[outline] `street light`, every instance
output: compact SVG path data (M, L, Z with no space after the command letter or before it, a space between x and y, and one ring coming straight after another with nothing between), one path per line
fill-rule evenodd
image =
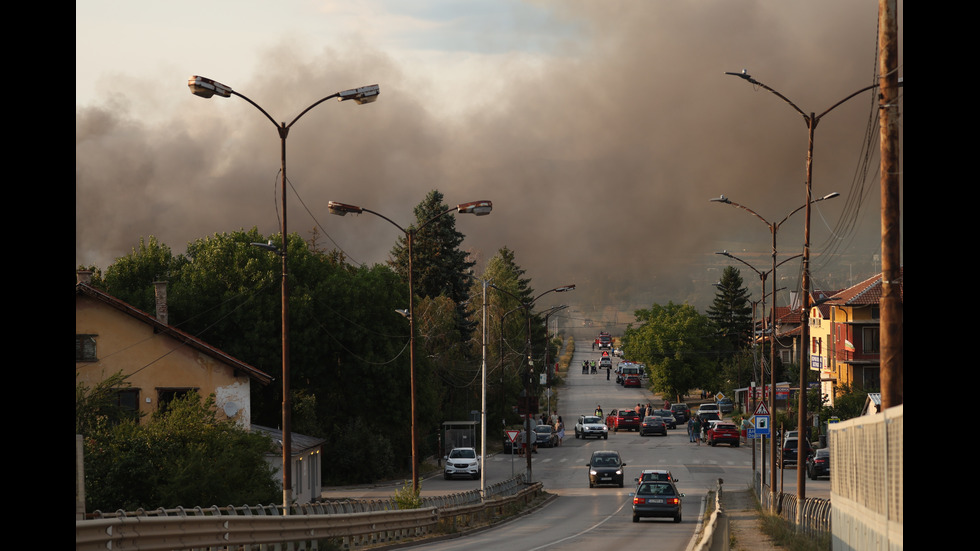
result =
M353 214L370 213L385 220L394 226L404 234L407 242L408 254L409 306L407 317L410 325L410 383L411 405L411 446L413 491L416 496L419 492L419 482L417 450L415 370L415 337L413 251L413 243L415 235L431 223L445 215L455 211L462 214L473 214L477 216L489 215L492 209L492 202L488 200L483 200L460 204L439 213L425 221L417 227L410 226L407 230L389 218L373 210L349 204L332 201L328 201L328 209L331 214L342 216Z
M882 81L859 89L835 103L819 115L812 112L808 114L781 93L752 77L743 69L740 73L726 72L726 74L739 77L774 94L786 103L802 116L808 130L808 145L806 163L805 210L802 283L801 328L801 348L803 356L800 366L800 391L798 413L798 433L801 439L805 435L806 407L806 398L805 383L807 379L809 359L809 338L808 319L810 304L809 274L810 246L810 207L811 201L813 153L815 128L822 118L834 109L852 98L864 92L881 86L881 82L886 82L890 80L883 77ZM801 503L805 498L805 473L799 468L797 474L798 496ZM797 522L802 522L802 508L797 513ZM903 86L903 80L898 78L894 85ZM885 86L882 91L888 92L893 86ZM880 108L891 108L882 104ZM891 296L892 292L886 291Z
M531 428L529 414L532 368L533 367L531 337L531 316L530 309L536 301L545 295L554 292L567 292L576 289L574 284L562 286L547 290L530 300L526 301L507 290L490 282L489 286L502 292L520 303L520 308L524 311L526 319L526 355L528 362L527 374L524 378L525 396L525 433L527 482L532 482L532 466L531 453L533 446L531 439Z
M776 223L770 222L750 208L733 201L723 195L709 201L727 204L747 211L765 224L771 232L772 262L771 272L773 280L773 289L777 283L776 274L777 265L776 260L777 251L776 244L776 238L779 227L791 216L805 207L808 213L810 204L838 197L840 193L832 192L820 198L812 200L788 213L783 219ZM771 379L770 404L774 410L775 396L775 334L770 342ZM771 467L771 476L770 481L774 484L776 472L776 464L775 460L776 446L775 439L770 437ZM772 309L773 313L773 326L775 323L776 295L773 291ZM807 257L808 245L805 245L803 254L804 264L804 276ZM806 287L802 295L807 296ZM771 492L776 491L773 485Z
M762 287L761 307L762 311L762 337L764 346L767 324L765 296L766 298L766 279L770 273L774 273L777 267L790 260L801 257L803 254L797 254L787 258L774 265L770 271L762 272L742 259L731 254L727 250L715 253L739 261L752 270L759 276ZM776 282L774 277L773 284L773 315L770 342L771 346L770 369L770 378L772 387L771 394L774 399L775 385L774 365L775 361L774 351L775 347L775 310ZM760 358L760 376L763 388L765 388L764 352ZM765 465L765 448L762 447L762 464ZM753 470L755 467L755 447L753 443ZM755 404L755 397L753 391L753 413ZM763 483L765 480L765 473L763 469ZM754 331L754 320L753 322L753 333Z
M287 276L287 186L286 141L289 130L305 113L326 100L336 98L340 101L353 100L359 104L374 102L380 92L377 84L334 93L315 102L305 109L289 123L277 123L263 108L247 97L235 91L230 87L207 78L195 75L189 78L188 85L192 94L204 98L238 96L254 106L276 126L281 142L282 246L278 253L281 257L282 349L282 460L283 482L283 515L289 515L289 505L292 499L291 452L291 409L290 386L288 290ZM270 250L275 249L270 242L262 247Z

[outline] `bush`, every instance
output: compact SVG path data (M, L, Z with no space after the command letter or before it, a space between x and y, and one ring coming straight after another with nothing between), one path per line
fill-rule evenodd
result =
M85 436L86 509L104 511L146 509L274 502L281 495L265 455L274 451L271 441L264 435L250 433L230 421L216 421L213 395L203 402L195 392L171 402L165 413L157 414L146 424L124 421L114 425L105 422L97 423Z

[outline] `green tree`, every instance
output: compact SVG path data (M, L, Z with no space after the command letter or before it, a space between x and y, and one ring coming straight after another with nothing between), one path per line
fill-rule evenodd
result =
M169 246L159 243L156 237L150 235L148 239L140 237L138 246L127 255L116 259L112 265L107 268L103 277L92 277L93 286L104 290L111 295L145 312L155 312L155 298L153 282L171 279L187 262L185 257L173 254Z
M751 307L748 300L749 294L744 286L740 271L736 268L730 266L725 268L720 281L716 286L717 290L713 303L708 309L707 316L718 329L729 349L735 351L747 348L751 341L752 330Z
M465 236L455 229L455 215L439 216L450 208L443 201L443 193L433 189L413 210L417 221L407 229L413 234L413 260L412 264L414 291L420 297L436 297L442 295L449 297L457 307L457 318L464 338L468 338L472 327L467 321L466 306L473 280L472 271L475 262L469 260L468 253L460 249ZM389 264L395 271L407 280L409 263L407 237L402 235L392 249Z
M76 382L76 434L85 435L103 425L114 425L124 421L138 419L138 412L128 411L120 406L117 396L120 391L131 387L121 371L107 377L90 388L82 382Z
M249 433L230 421L216 421L213 396L203 401L193 392L172 402L165 413L156 415L144 425L129 420L112 426L103 422L85 435L85 476L87 509L107 511L163 507L168 508L236 504L273 503L279 491L264 454L274 453L272 442L264 435Z
M718 339L715 328L707 317L699 313L690 304L678 305L670 302L666 306L655 304L649 309L639 310L635 313L638 326L626 328L622 341L625 355L645 363L651 378L653 391L673 398L678 401L683 401L683 396L689 390L696 387L713 388L718 380L716 362Z

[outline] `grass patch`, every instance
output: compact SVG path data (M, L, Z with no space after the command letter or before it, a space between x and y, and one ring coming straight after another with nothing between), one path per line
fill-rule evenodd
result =
M797 531L795 525L778 516L760 512L760 520L763 532L772 538L774 544L791 551L826 551L832 548L830 534L812 535Z

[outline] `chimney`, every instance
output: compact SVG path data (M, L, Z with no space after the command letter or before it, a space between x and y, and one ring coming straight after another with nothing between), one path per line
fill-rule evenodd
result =
M156 316L157 320L166 325L169 325L168 319L167 300L167 281L157 281L153 283L155 290L155 302Z
M91 283L91 279L93 272L90 270L80 269L76 271L77 283L89 285Z

